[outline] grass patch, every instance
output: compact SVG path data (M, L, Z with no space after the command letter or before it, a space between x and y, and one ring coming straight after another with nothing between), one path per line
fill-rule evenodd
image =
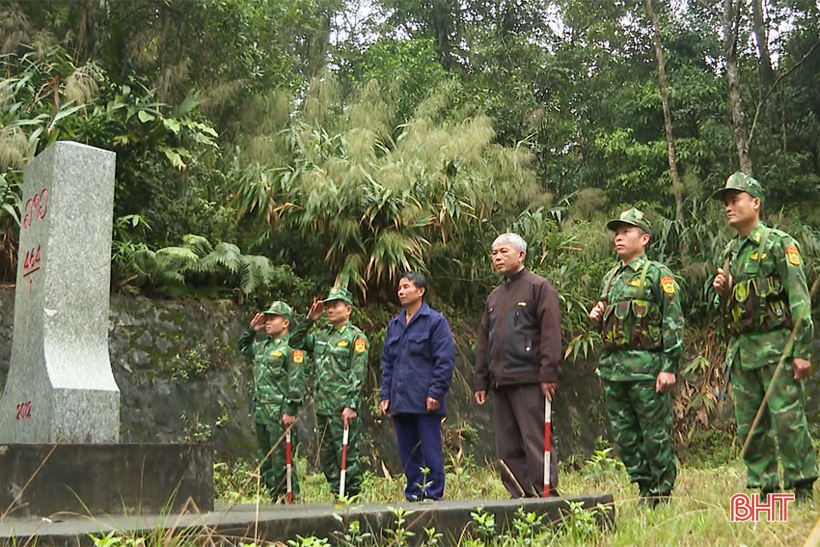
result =
M685 465L693 468L706 469L718 467L739 457L740 448L737 444L736 437L732 432L716 429L693 431L684 449L678 452L679 456Z
M577 466L562 465L560 491L565 496L610 493L615 496L616 512L615 529L604 531L588 524L593 521L584 509L575 509L561 526L546 528L532 520L533 515L521 514L514 529L505 531L487 526L485 515L477 514L471 527L476 533L464 535L460 544L466 547L523 547L529 545L553 545L585 547L670 546L680 547L737 546L803 546L818 518L818 503L800 507L789 503L788 522L731 523L729 514L730 498L736 493L745 491L745 471L741 462L737 460L707 468L688 466L681 467L672 502L668 507L651 510L638 503L637 488L631 483L621 463L610 457L606 447L600 447L590 459ZM447 499L505 499L509 497L501 483L496 469L463 462L458 466L448 466L446 493ZM391 504L403 501L404 477L386 477L367 473L364 481L362 501ZM303 503L316 502L331 503L333 499L322 475L313 474L304 477L302 485ZM696 446L714 443L709 462L719 461L726 439L720 435L697 439ZM254 494L241 496L220 492L220 500L239 499L250 503ZM301 460L298 467L304 471L306 461ZM371 539L361 545L375 545Z

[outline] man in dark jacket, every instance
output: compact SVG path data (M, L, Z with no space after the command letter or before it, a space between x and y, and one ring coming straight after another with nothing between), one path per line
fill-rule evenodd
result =
M493 266L505 279L488 297L480 326L476 356L475 400L480 406L486 403L489 389L495 397L493 411L497 451L501 464L502 482L514 498L539 496L543 489L545 396L551 403L560 373L561 343L560 312L558 294L549 281L526 270L523 263L526 253L526 243L518 234L508 233L498 237L492 245ZM553 495L558 482L557 455L550 442L550 490Z
M388 324L382 357L381 413L392 416L396 431L401 461L407 480L405 495L408 501L437 500L443 497L445 479L440 420L446 413L446 395L451 383L455 357L455 346L449 323L443 315L429 307L424 301L427 288L426 279L421 274L410 272L400 277L398 294L404 309Z

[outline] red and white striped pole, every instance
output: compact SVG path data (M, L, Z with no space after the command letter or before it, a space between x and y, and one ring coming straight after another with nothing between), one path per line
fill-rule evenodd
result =
M340 487L339 496L344 498L345 492L346 464L347 451L348 445L349 433L349 429L348 425L345 425L343 433L342 448L341 464L340 479Z
M551 402L545 396L544 438L544 478L543 493L544 497L550 497L550 453L551 431Z
M293 503L292 486L292 456L291 433L289 425L286 429L286 469L287 491L287 503Z

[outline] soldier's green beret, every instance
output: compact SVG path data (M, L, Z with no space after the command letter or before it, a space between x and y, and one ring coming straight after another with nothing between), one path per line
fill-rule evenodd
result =
M711 197L723 202L725 192L729 190L736 190L745 192L758 199L763 203L764 197L762 186L757 180L742 172L735 172L727 178L726 183L724 187L714 192Z
M645 216L643 212L633 207L621 213L619 218L611 220L607 223L607 227L612 231L616 231L619 224L625 224L635 226L639 228L647 234L651 234L651 224Z
M292 308L287 304L283 302L279 301L275 301L271 303L271 304L269 309L264 312L264 314L269 315L277 315L281 316L290 321L292 321L292 314L293 316Z
M353 306L353 297L351 292L345 288L340 286L334 286L329 292L328 296L323 301L324 303L328 303L332 301L340 300L346 303L351 306Z

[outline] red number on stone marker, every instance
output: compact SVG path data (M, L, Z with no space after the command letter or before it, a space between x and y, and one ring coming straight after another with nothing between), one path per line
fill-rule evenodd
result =
M31 250L26 252L26 254L23 265L24 275L32 271L36 271L39 268L41 260L41 245L38 244L36 251L32 248Z
M27 401L29 402L18 404L17 407L17 412L16 421L26 420L31 418L31 401Z
M31 223L31 208L30 206L32 201L30 198L26 203L24 207L25 216L24 216L22 224L22 229L25 229L29 227Z
M31 226L34 222L44 219L47 213L48 208L49 194L47 189L43 188L40 193L29 199L26 203L24 209L25 214L21 225L21 229L26 229Z
M40 198L39 205L42 205L42 210L38 205L38 219L41 220L45 218L47 212L48 204L48 200L49 196L48 191L45 187L40 194Z
M40 201L40 194L36 194L32 199L31 209L32 215L32 220L34 221L38 220L39 215ZM37 214L35 217L35 212Z

